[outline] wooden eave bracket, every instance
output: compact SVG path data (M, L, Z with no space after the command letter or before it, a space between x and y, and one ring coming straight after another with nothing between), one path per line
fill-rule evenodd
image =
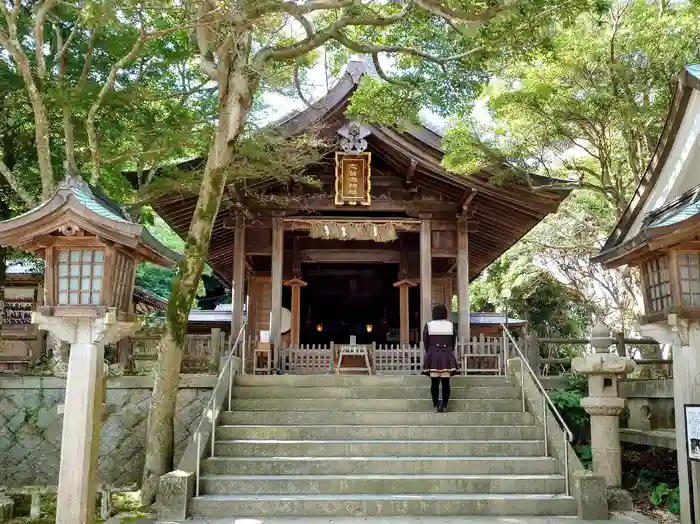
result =
M283 286L292 287L294 286L305 287L309 284L308 283L298 278L294 278L283 282Z
M459 204L460 216L467 218L472 218L474 215L474 211L473 200L477 193L477 189L469 188L464 193L461 199Z
M406 173L406 178L405 182L407 187L408 187L413 191L418 189L415 186L415 175L418 165L418 161L413 158L409 158L409 165L408 169Z
M403 279L394 283L393 286L398 288L401 287L416 287L417 285L418 284L414 281L409 279Z

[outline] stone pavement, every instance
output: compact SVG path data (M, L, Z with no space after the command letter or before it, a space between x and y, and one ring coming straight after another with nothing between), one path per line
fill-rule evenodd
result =
M585 521L579 520L575 517L431 517L358 517L296 518L273 517L262 519L246 518L222 519L189 520L182 524L562 524L594 524L598 523L619 524L655 524L655 522L637 513L613 513L609 521ZM129 520L127 524L175 524L167 522L157 522L151 519L140 519L138 520ZM112 518L105 524L122 524L122 519Z

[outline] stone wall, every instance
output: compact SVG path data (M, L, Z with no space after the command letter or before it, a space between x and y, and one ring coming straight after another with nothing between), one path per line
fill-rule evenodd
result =
M62 417L58 408L62 406L66 380L52 377L0 377L0 486L55 485L58 479L62 426ZM144 458L144 445L146 437L146 423L153 383L152 376L126 376L108 379L105 393L99 467L100 483L122 486L140 481ZM216 377L203 375L182 375L177 401L174 430L175 434L176 464L182 454L200 416L210 397Z

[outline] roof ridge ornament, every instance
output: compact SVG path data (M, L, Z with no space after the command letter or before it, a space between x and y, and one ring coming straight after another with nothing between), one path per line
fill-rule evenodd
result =
M363 152L367 149L368 144L365 138L371 134L370 128L359 121L351 121L340 128L337 132L342 138L340 142L340 146L345 153L351 155L357 155Z
M87 183L80 175L68 162L64 162L64 166L65 176L58 185L58 189L67 189L78 188L89 191L89 187Z

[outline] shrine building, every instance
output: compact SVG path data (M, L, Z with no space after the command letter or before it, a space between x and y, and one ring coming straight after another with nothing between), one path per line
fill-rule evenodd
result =
M490 179L501 172L498 166L466 176L450 173L442 167L441 133L425 126L407 125L404 130L347 120L345 114L350 98L364 74L372 74L371 66L355 58L335 86L321 100L273 124L286 136L294 136L312 128L340 144L321 161L308 168L308 176L320 181L315 194L289 177L282 176L246 185L236 183L229 185L214 225L208 262L217 276L232 286L233 297L231 333L236 334L243 320L244 298L247 302L248 336L256 341L267 334L274 348L282 347L282 308L291 311L291 332L285 347L328 348L332 342L400 346L419 344L422 325L430 319L433 304L442 303L451 311L454 295L459 303L458 327L460 340L471 339L469 283L551 212L555 212L570 190L548 188L552 179L532 174L529 184L494 184ZM162 197L153 203L155 210L182 238L186 238L198 195ZM202 160L188 163L188 170L204 166ZM286 198L259 198L278 195Z

